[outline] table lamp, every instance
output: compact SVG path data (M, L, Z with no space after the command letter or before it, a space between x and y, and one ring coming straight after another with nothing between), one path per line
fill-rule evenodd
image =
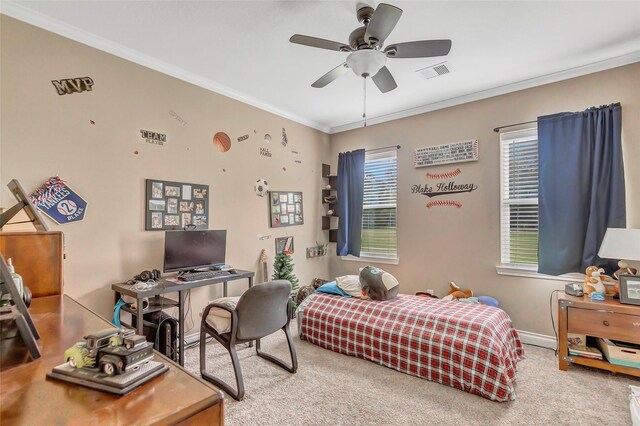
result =
M598 256L602 258L612 259L616 259L624 261L640 261L640 229L611 228L607 228L606 232L599 251Z

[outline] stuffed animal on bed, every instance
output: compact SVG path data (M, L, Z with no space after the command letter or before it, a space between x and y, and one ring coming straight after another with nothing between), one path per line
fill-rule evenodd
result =
M362 287L362 292L367 295L373 300L383 301L391 299L397 296L399 291L399 284L396 278L389 273L381 269L375 267L367 266L367 267L360 269L359 279Z
M450 289L449 294L441 299L444 300L455 300L464 299L468 298L473 297L473 291L469 289L463 290L454 282L449 282Z

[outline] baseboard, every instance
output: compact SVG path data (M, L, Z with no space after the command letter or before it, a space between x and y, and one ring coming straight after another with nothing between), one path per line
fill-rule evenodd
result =
M517 330L520 338L521 342L525 344L529 344L543 347L555 350L557 345L556 339L552 336L549 336L525 331Z

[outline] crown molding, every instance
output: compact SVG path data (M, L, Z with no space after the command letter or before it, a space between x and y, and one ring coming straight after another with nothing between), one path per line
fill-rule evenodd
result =
M325 133L334 134L362 127L362 121L348 123L332 127L289 112L210 80L183 69L90 33L86 31L35 11L13 1L3 0L0 4L0 13L116 56L214 92ZM640 61L640 50L631 53L530 79L428 104L418 107L375 117L368 117L367 121L369 126L480 100L534 87L556 82L626 65Z
M367 117L367 126L378 124L425 113L458 105L493 97L564 80L626 65L640 61L640 50L628 54L545 75L469 94L389 114L376 117ZM330 135L362 127L362 120L333 127L329 131Z
M106 39L38 12L12 1L1 1L0 6L0 13L43 29L143 66L225 96L298 123L329 134L330 127L291 113L252 97L178 67Z

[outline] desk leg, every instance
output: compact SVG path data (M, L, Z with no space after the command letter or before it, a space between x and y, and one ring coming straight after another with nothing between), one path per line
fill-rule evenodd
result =
M144 322L143 315L143 309L142 311L143 303L143 298L136 298L136 314L135 314L137 319L136 324L136 334L144 336L143 331L143 320Z
M184 344L185 332L184 328L185 314L184 303L185 305L184 291L178 291L179 306L178 307L179 312L178 313L179 332L178 343L178 361L181 366L184 366Z
M223 282L223 297L227 297L227 282Z

